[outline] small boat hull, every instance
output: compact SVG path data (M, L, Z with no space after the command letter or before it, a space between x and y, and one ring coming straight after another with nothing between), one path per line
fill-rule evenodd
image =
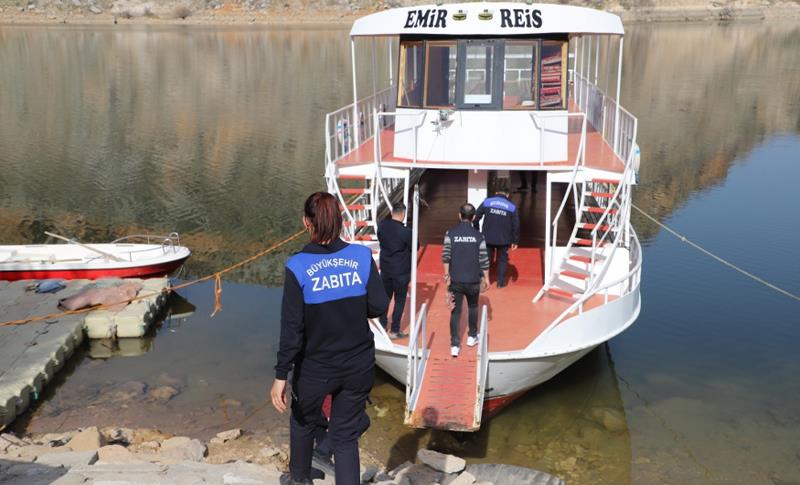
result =
M0 246L0 280L12 281L28 279L95 279L112 277L123 278L149 278L167 275L180 268L191 255L190 249L180 246L167 246L148 244L94 244L90 246L100 252L94 252L88 249L68 244L51 245Z
M73 269L51 270L38 270L0 271L0 280L11 281L33 279L90 279L90 280L110 277L125 278L151 278L167 275L178 269L189 258L187 256L180 259L168 262L151 265L122 268Z

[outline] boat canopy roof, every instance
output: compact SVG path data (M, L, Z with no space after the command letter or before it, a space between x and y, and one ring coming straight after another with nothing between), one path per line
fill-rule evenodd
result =
M620 17L614 14L589 8L554 4L500 3L468 3L419 6L391 9L369 15L356 20L350 32L351 37L362 36L422 35L427 36L497 36L501 37L563 33L574 34L599 34L624 35L624 30Z

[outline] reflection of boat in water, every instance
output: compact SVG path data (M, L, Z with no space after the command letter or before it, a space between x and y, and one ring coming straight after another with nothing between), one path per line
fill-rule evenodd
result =
M153 326L154 330L149 331L144 337L136 338L119 338L114 340L104 339L88 339L88 354L90 358L99 359L105 359L113 357L134 357L143 355L150 351L154 344L155 334L161 326L171 329L178 327L193 314L196 308L192 303L176 292L170 292L163 315Z
M179 268L189 257L191 253L188 248L181 246L178 234L173 233L168 236L129 236L104 244L85 244L56 235L48 233L47 234L68 241L68 244L12 245L0 246L0 280L43 279L53 278L68 279L95 279L107 277L119 277L144 278L162 276L170 273ZM145 243L130 243L134 238L146 241ZM151 239L157 240L158 244L151 244Z
M374 48L376 38L389 39L390 66L397 65L397 85L392 71L388 87L326 116L326 177L329 191L340 197L347 239L377 248L375 233L380 212L396 200L413 201L414 257L410 302L406 317L410 339L392 341L378 323L373 321L378 364L407 387L407 425L465 431L479 429L483 411L494 413L530 389L550 379L596 347L625 330L638 317L641 249L630 222L631 191L637 163L636 118L619 105L619 75L614 98L606 95L598 84L598 70L621 72L623 26L618 16L596 10L568 6L483 3L390 9L357 20L351 31L354 54L356 40L366 38ZM458 359L449 358L449 311L445 305L441 258L443 232L455 223L457 207L467 200L477 206L489 193L491 180L509 177L509 171L525 172L537 180L538 194L515 194L512 199L519 205L523 238L510 257L514 279L503 289L492 288L481 296L480 345L463 350ZM354 99L359 82L354 59ZM616 58L611 56L612 39L616 48ZM420 193L428 207L419 207ZM372 71L373 87L379 74Z

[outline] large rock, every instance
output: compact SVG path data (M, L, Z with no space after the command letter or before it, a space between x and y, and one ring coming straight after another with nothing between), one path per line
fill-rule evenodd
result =
M134 444L139 444L152 441L161 442L168 439L172 437L172 434L164 433L156 429L141 428L134 430Z
M62 467L71 468L77 466L86 466L94 464L98 458L98 451L91 450L78 452L74 451L70 451L46 454L37 458L36 463L56 467Z
M98 430L98 428L93 426L84 429L75 434L69 442L68 445L73 451L94 451L105 445L105 440L102 435Z
M419 449L417 455L417 457L421 462L434 469L446 473L458 473L464 470L466 463L464 459L451 455L443 454L432 450L424 449Z
M537 470L523 467L501 464L470 464L467 468L468 472L475 476L477 481L487 481L496 484L533 485L564 485L564 481L560 478Z
M620 432L627 429L627 422L623 413L615 409L604 407L599 407L591 410L590 414L593 420L604 426L608 430L614 432Z
M125 447L117 444L102 447L97 451L98 459L98 464L118 464L139 463L143 463L144 461L138 458Z
M465 471L460 474L452 481L448 485L472 485L475 481L475 477L468 472Z
M134 431L128 428L110 427L106 427L101 430L101 433L109 444L117 444L128 445L134 443Z
M174 437L163 442L161 446L161 453L165 458L181 461L193 461L198 462L202 460L206 453L206 446L198 440L185 437Z
M24 446L25 444L22 440L11 434L7 433L2 433L4 434L0 434L0 451L4 452L12 446Z

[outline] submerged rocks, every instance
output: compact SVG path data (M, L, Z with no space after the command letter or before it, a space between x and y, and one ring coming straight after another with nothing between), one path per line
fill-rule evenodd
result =
M623 413L615 409L603 407L599 407L591 410L590 415L593 420L602 425L608 430L614 432L620 432L627 429L627 422Z
M150 390L147 395L150 400L157 401L162 403L166 403L179 393L176 389L170 386L164 385Z

